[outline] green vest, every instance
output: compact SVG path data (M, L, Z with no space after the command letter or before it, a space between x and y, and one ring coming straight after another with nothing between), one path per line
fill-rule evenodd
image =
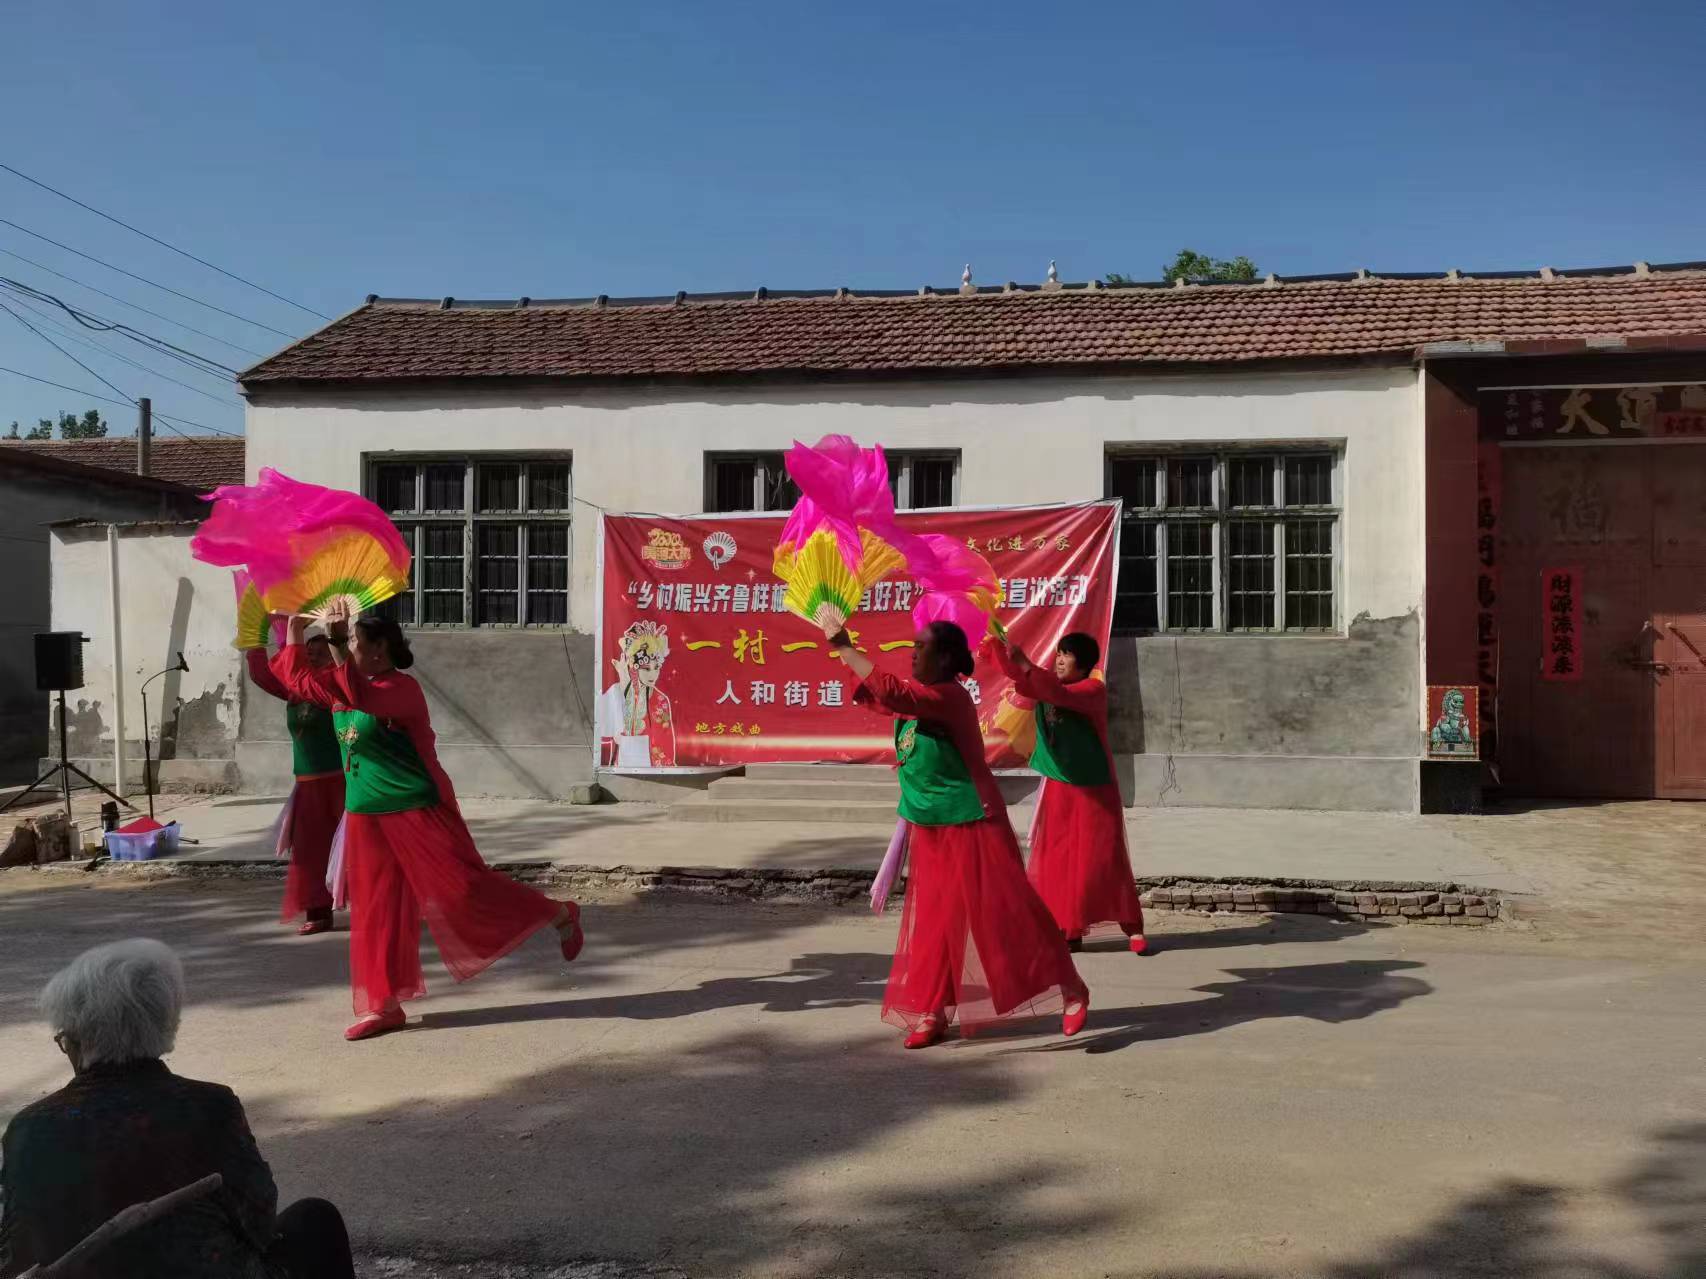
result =
M1032 768L1045 777L1075 785L1088 786L1104 785L1111 780L1106 752L1092 720L1084 714L1045 703L1038 703L1035 710L1036 736L1031 761Z
M911 720L896 720L895 741L901 797L898 815L912 823L925 826L957 825L978 821L985 816L981 799L964 760L943 729Z
M346 787L345 812L360 814L387 814L432 807L439 801L435 783L407 734L389 727L370 714L355 710L338 710L332 715L342 756Z
M291 701L287 705L287 724L292 743L294 776L305 777L335 773L342 769L343 763L331 712L313 703Z

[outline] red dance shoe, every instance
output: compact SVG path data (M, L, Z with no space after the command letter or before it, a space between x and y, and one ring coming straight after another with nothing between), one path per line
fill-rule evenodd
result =
M1128 947L1131 953L1137 955L1149 954L1149 946L1143 934L1134 934L1129 937Z
M311 917L298 928L297 933L301 936L308 936L331 931L333 927L333 920L329 915L324 917Z
M368 1014L349 1026L344 1033L345 1039L352 1042L371 1038L401 1029L406 1025L406 1016L401 1008L394 1008L381 1013Z
M577 902L570 900L561 903L568 913L567 923L558 925L562 955L565 962L571 962L575 960L583 948L585 940L584 933L580 921L580 909Z
M946 1018L940 1015L933 1015L921 1019L917 1026L904 1038L903 1046L909 1050L926 1048L942 1041L946 1034Z
M1089 1002L1087 994L1069 1002L1063 1016L1062 1032L1065 1037L1072 1037L1078 1034L1086 1025L1089 1009Z

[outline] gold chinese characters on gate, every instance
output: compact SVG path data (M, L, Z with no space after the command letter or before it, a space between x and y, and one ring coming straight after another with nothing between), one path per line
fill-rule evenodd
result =
M1641 437L1706 437L1706 383L1656 385L1511 388L1480 392L1479 414L1482 438L1541 440L1604 440Z

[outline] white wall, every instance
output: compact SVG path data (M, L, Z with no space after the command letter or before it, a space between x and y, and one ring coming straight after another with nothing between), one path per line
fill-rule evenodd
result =
M238 724L240 655L233 649L235 603L230 571L193 560L188 548L194 525L174 524L121 529L119 545L126 740L140 744L142 731L141 682L172 664L181 650L191 669L156 680L149 686L150 732L157 742L162 711L183 704L177 722L178 754L230 755ZM67 696L73 725L79 723L74 709L79 698L99 705L106 752L110 753L112 724L111 601L108 545L104 526L54 529L51 552L51 613L53 630L80 630L91 639L83 648L85 688Z
M1386 368L1337 372L892 382L771 388L662 387L608 390L339 392L284 395L262 390L248 409L248 470L271 465L299 479L351 489L360 487L362 456L391 451L572 450L576 498L609 509L686 514L703 505L704 454L709 451L784 448L791 442L839 432L890 448L961 449L960 501L968 506L1102 497L1104 447L1121 442L1238 443L1257 441L1344 441L1342 619L1395 617L1420 608L1423 591L1422 419L1414 369ZM577 504L572 620L578 630L592 626L595 510Z

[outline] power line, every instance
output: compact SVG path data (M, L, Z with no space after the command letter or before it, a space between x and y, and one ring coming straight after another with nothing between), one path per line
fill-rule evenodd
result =
M318 318L329 321L331 317L235 274L79 200L4 163L0 163L0 168L32 184L153 242L229 278Z
M234 377L238 371L217 361L130 326L72 306L56 296L19 281L0 275L0 286L38 301L52 304L86 329L117 332L199 368Z
M94 400L123 407L136 407L135 402L130 400L119 400L90 391L60 383L5 366L0 366L0 373L12 375ZM173 415L169 417L156 411L153 415L156 419L164 418L170 421L208 431L214 434L235 438L246 439L243 434Z
M186 324L171 317L136 304L1 246L0 253L15 259L135 311L166 322L189 332L258 358L264 358L262 353Z
M0 302L0 310L4 310L28 330L121 396L127 396L123 390L84 363L30 323L4 302Z
M209 303L110 263L6 219L0 218L0 225L4 225L109 269L197 305L286 338L292 340L294 335Z
M54 324L45 318L41 318L40 322L47 325L67 340L123 363L150 375L172 383L215 402L233 407L239 406L235 400L216 395L192 384L166 374L148 365L99 344L71 333L61 325ZM205 370L200 370L205 376L215 377L219 376ZM29 307L31 311L39 316L39 308ZM21 304L28 305L21 299L15 299Z

